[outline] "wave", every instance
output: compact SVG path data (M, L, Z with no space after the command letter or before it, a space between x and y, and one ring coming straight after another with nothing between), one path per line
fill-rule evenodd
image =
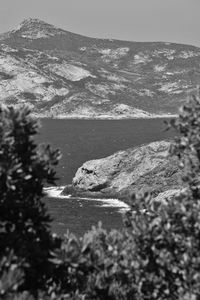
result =
M44 191L47 196L47 197L51 198L55 198L68 199L72 196L70 195L62 195L62 191L64 190L65 186L60 186L58 187L50 187L44 188Z
M62 195L62 191L64 190L65 186L61 186L57 187L52 187L44 188L44 191L46 195L50 198L71 199L75 199L83 201L90 201L101 202L101 206L99 207L111 207L120 209L120 212L126 211L130 208L127 204L122 201L118 199L110 198L95 198L79 197L75 197L71 195Z
M103 203L101 206L104 207L117 207L123 209L129 209L129 206L125 203L122 201L118 199L98 199L94 198L96 199L91 199L94 200L99 201Z

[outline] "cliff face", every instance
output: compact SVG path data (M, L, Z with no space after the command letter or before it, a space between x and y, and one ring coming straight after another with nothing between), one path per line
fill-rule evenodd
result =
M66 31L36 19L28 19L21 23L19 27L5 34L0 35L0 101L5 103L14 105L29 104L34 114L39 117L108 119L135 118L150 118L176 114L179 107L187 97L187 93L193 91L199 82L200 51L198 47L171 43L153 42L144 43L140 42L133 42L105 39L96 39L83 36Z
M120 151L108 157L89 161L83 164L77 171L72 183L73 191L81 195L109 197L128 197L135 192L148 190L153 192L156 195L169 189L174 189L179 187L179 178L180 172L178 168L177 163L174 158L169 157L168 152L170 143L165 141L155 142L132 149L129 149L124 151Z

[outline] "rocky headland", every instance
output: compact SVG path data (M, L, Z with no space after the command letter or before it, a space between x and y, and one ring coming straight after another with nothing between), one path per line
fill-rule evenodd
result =
M162 195L162 198L169 194L170 196L177 192L181 186L180 174L181 172L176 158L169 155L170 142L166 141L160 141L117 152L110 156L85 162L77 171L73 179L72 184L64 189L63 194L70 194L74 196L97 198L118 198L127 201L133 193L145 191L151 191L156 198Z

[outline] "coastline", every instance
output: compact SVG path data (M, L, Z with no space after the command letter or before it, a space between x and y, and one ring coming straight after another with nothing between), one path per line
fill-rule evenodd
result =
M100 120L104 121L109 120L111 121L127 120L152 119L163 119L178 118L178 114L165 114L161 115L143 116L131 116L133 117L127 116L107 116L109 117L103 116L85 116L75 115L77 116L71 115L66 115L48 116L36 114L32 114L33 117L37 119L45 119L64 120Z
M119 208L121 212L129 209L129 205L119 197L112 197L112 195L105 195L98 193L83 193L74 193L70 194L66 192L66 187L68 188L67 190L68 192L72 192L72 188L71 184L66 186L62 186L50 187L44 188L44 192L46 197L50 198L65 199L83 200L89 201L100 202L102 203L101 207L114 207Z

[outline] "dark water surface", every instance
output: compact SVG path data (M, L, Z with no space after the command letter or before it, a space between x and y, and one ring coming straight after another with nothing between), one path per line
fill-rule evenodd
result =
M111 229L113 228L118 229L122 227L122 222L123 212L120 208L111 206L105 206L101 201L81 199L73 199L47 198L46 203L52 216L54 219L52 226L53 232L60 234L65 234L67 230L79 236L81 236L87 231L94 225L96 226L100 220L103 224L103 227L107 229Z
M62 158L58 167L57 171L59 178L58 185L64 185L70 183L77 169L87 160L104 157L110 155L119 150L123 150L127 148L158 140L173 138L174 134L173 130L165 131L166 126L163 119L116 120L64 120L44 119L40 121L42 126L38 138L39 142L49 143L55 148L59 148L62 152ZM75 199L48 198L46 201L49 210L54 219L53 226L53 231L60 233L65 233L68 227L70 231L80 235L101 220L106 228L118 228L122 226L121 215L117 207L109 206L102 206L102 202L98 201Z

